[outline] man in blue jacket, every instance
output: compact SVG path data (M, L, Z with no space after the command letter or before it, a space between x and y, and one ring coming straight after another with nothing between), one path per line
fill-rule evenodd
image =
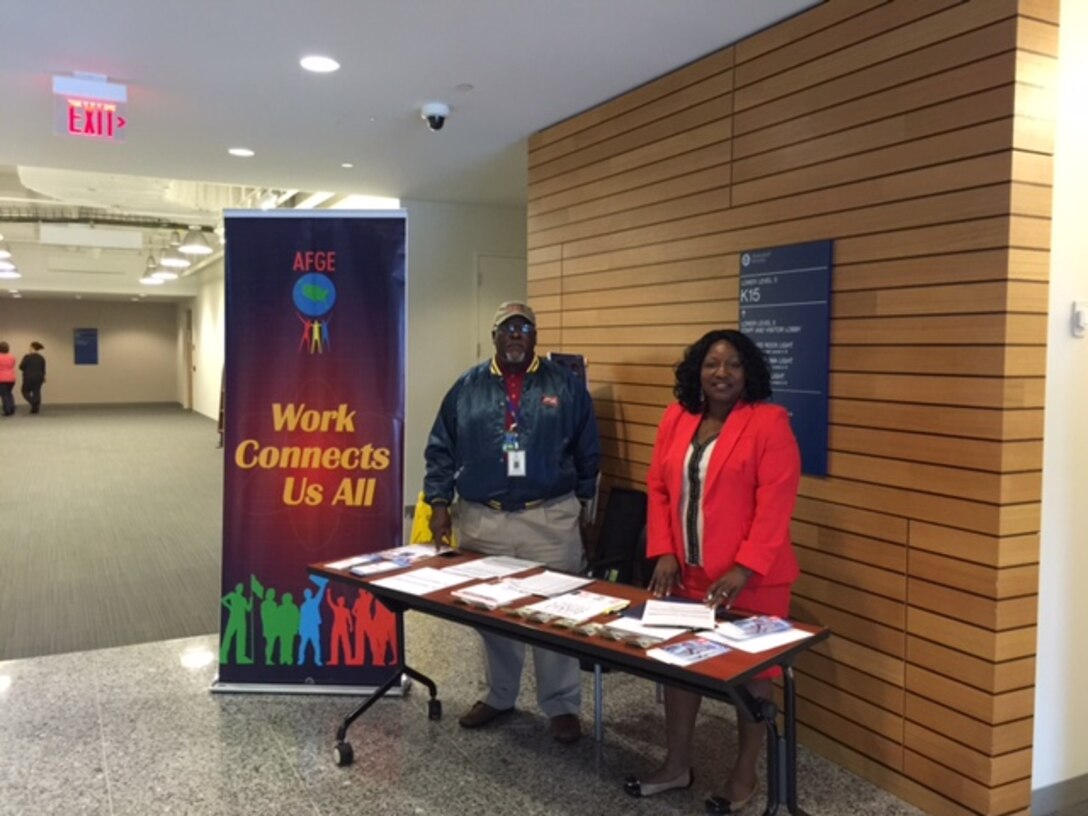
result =
M591 399L586 389L569 370L535 355L536 321L533 311L523 302L501 303L493 322L494 358L464 372L445 396L427 443L424 496L433 509L430 525L436 542L448 539L452 527L450 505L458 495L458 535L465 549L529 559L561 571L578 572L584 563L579 520L583 505L594 497L601 449ZM580 738L580 677L578 660L534 647L538 705L550 719L550 732L557 741L571 744ZM485 647L488 694L458 721L465 728L480 728L513 709L518 695L526 645L504 637L481 632Z

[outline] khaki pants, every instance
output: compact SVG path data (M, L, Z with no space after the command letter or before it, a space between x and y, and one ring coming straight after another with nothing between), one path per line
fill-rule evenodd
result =
M518 512L503 512L472 502L459 502L457 516L458 537L464 549L491 555L505 555L537 561L555 570L576 573L584 568L584 555L579 522L581 507L573 493ZM578 660L533 646L538 705L548 717L578 713L580 708L580 673ZM480 632L485 648L487 695L483 702L499 710L514 707L518 696L526 648L524 643L497 635Z

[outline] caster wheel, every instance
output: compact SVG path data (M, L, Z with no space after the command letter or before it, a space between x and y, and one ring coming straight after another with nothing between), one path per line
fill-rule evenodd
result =
M350 765L353 760L353 750L350 744L345 742L340 742L334 747L333 754L334 760L336 765L342 767Z
M442 704L440 700L436 699L433 699L428 702L428 716L430 720L440 720L442 716Z

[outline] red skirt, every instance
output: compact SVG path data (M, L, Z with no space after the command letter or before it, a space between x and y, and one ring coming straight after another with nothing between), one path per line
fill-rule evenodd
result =
M731 610L738 613L750 613L788 618L790 605L792 584L780 584L778 585L761 585L754 588L745 588L733 603ZM684 564L682 568L681 580L683 585L673 590L676 596L703 602L713 581L702 567ZM781 668L774 667L760 674L753 679L773 679L781 676Z

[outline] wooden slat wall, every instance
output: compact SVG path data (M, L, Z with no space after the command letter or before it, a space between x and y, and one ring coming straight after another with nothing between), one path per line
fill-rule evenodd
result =
M1039 520L1057 0L830 0L815 9L542 132L531 140L529 162L529 294L539 319L541 349L586 353L604 442L605 485L644 485L658 417L671 398L672 368L684 346L709 329L737 324L738 254L745 249L834 238L829 478L804 477L792 532L804 570L795 590L795 614L828 623L836 634L798 667L803 740L812 747L935 814L999 814L1027 812L1030 788Z

